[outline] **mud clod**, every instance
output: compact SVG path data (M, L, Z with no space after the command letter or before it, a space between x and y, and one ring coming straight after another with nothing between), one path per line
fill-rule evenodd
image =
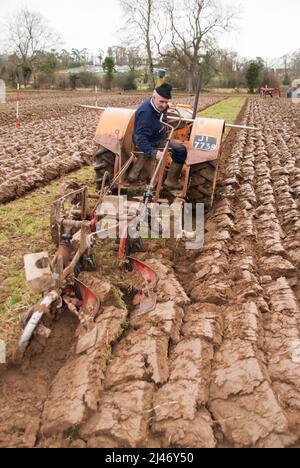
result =
M299 371L300 315L300 241L300 135L300 110L286 99L261 100L253 98L248 100L240 119L241 123L260 128L257 132L230 132L224 147L214 205L206 218L204 248L190 253L171 241L162 247L160 242L146 242L146 251L136 255L159 274L156 309L144 314L128 300L127 309L112 280L102 280L100 275L84 274L81 279L94 289L102 305L101 312L87 332L78 339L73 335L79 323L66 312L51 326L52 332L43 346L35 339L36 348L29 351L21 367L1 369L0 407L0 447L110 447L114 448L157 447L245 447L258 448L300 446L300 375ZM0 199L4 201L22 195L26 191L82 164L92 148L85 143L95 115L86 118L86 128L80 128L83 114L78 110L71 123L62 110L56 109L62 119L49 119L49 127L41 129L42 123L34 120L13 143L7 140L7 129L0 139L5 139L0 177ZM25 164L27 169L25 182L21 187L20 178ZM35 142L25 148L30 134L36 136ZM54 141L49 140L49 131L56 136Z

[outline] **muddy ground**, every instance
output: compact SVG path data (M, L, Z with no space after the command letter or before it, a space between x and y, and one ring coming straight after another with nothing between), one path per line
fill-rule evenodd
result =
M171 243L146 243L146 252L138 255L149 263L159 275L157 307L153 312L143 315L129 302L125 307L110 285L100 281L98 291L102 298L103 310L90 333L77 340L74 335L78 323L69 313L65 312L52 324L53 331L45 347L43 341L35 339L20 367L12 366L2 371L0 393L0 446L30 447L292 447L300 444L300 321L299 317L300 219L300 109L286 100L266 100L250 99L244 112L243 123L261 127L260 133L235 132L230 134L223 153L215 205L207 216L204 248L200 251L188 251Z
M72 110L72 114L80 113L81 109L76 106L80 104L96 105L96 94L87 89L86 91L51 91L21 92L20 110L21 124L26 125L27 122L34 120L43 120L51 118L59 118L62 116L70 115L70 110ZM103 107L120 107L133 108L138 106L148 95L147 93L114 92L114 93L98 91L98 106ZM1 127L8 125L14 125L16 118L16 93L9 92L6 99L7 103L0 108L0 123ZM210 106L225 98L218 96L202 95L199 104L199 110ZM186 94L175 94L174 99L176 103L190 104L192 107L194 103L194 96Z
M95 132L101 113L100 111L80 108L77 104L95 105L95 94L86 92L48 92L44 92L23 94L20 106L21 124L21 129L15 129L16 113L16 104L14 95L10 94L6 105L1 105L0 112L0 203L7 202L23 195L30 190L42 186L55 179L83 166L93 162L93 155L97 147L93 140ZM98 106L127 107L136 107L146 98L148 94L116 94L100 93L98 100ZM225 98L210 96L203 96L199 105L199 109L204 109ZM179 95L174 97L174 103L184 103L194 105L194 96Z

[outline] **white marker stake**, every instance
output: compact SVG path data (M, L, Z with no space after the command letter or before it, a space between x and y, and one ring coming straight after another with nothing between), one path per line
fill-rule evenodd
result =
M96 101L96 102L95 106L96 105L97 108L98 106L98 88L99 87L95 86Z
M17 105L16 122L16 128L20 128L20 120L19 111L20 95L20 86L18 83L17 88Z
M0 79L0 104L5 104L6 102L6 86L4 80Z

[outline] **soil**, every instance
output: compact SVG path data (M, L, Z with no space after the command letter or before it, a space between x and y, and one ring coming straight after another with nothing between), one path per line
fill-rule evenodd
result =
M27 192L45 184L85 165L94 163L93 156L97 146L93 140L97 124L101 115L100 111L80 108L78 104L95 105L95 95L88 92L34 92L29 94L23 93L20 106L21 124L21 129L15 129L16 113L15 95L9 95L6 105L1 105L0 114L0 204L22 196ZM99 95L98 106L123 107L135 108L149 95L143 94L112 94L107 93ZM225 98L211 96L203 96L199 110L210 106ZM175 102L193 105L194 97L178 95Z
M300 152L300 109L285 99L271 100L249 99L239 122L261 128L258 132L239 131L230 134L224 147L215 202L206 219L204 248L200 251L187 251L182 243L176 246L173 242L145 242L146 252L136 254L159 274L156 309L144 315L133 303L124 308L113 291L98 278L104 306L91 331L77 340L73 333L78 323L66 312L52 326L53 332L44 347L34 339L21 367L11 367L2 371L0 398L1 413L0 446L29 447L169 447L190 448L194 447L277 448L300 446L300 379L299 356L300 330L299 314L300 294L299 272L300 264Z

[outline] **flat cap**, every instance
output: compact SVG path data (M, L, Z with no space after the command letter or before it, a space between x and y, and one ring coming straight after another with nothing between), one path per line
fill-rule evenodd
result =
M166 83L164 83L156 88L155 89L158 94L162 97L166 99L170 99L172 98L172 94L171 93L173 88L170 84L165 82Z

